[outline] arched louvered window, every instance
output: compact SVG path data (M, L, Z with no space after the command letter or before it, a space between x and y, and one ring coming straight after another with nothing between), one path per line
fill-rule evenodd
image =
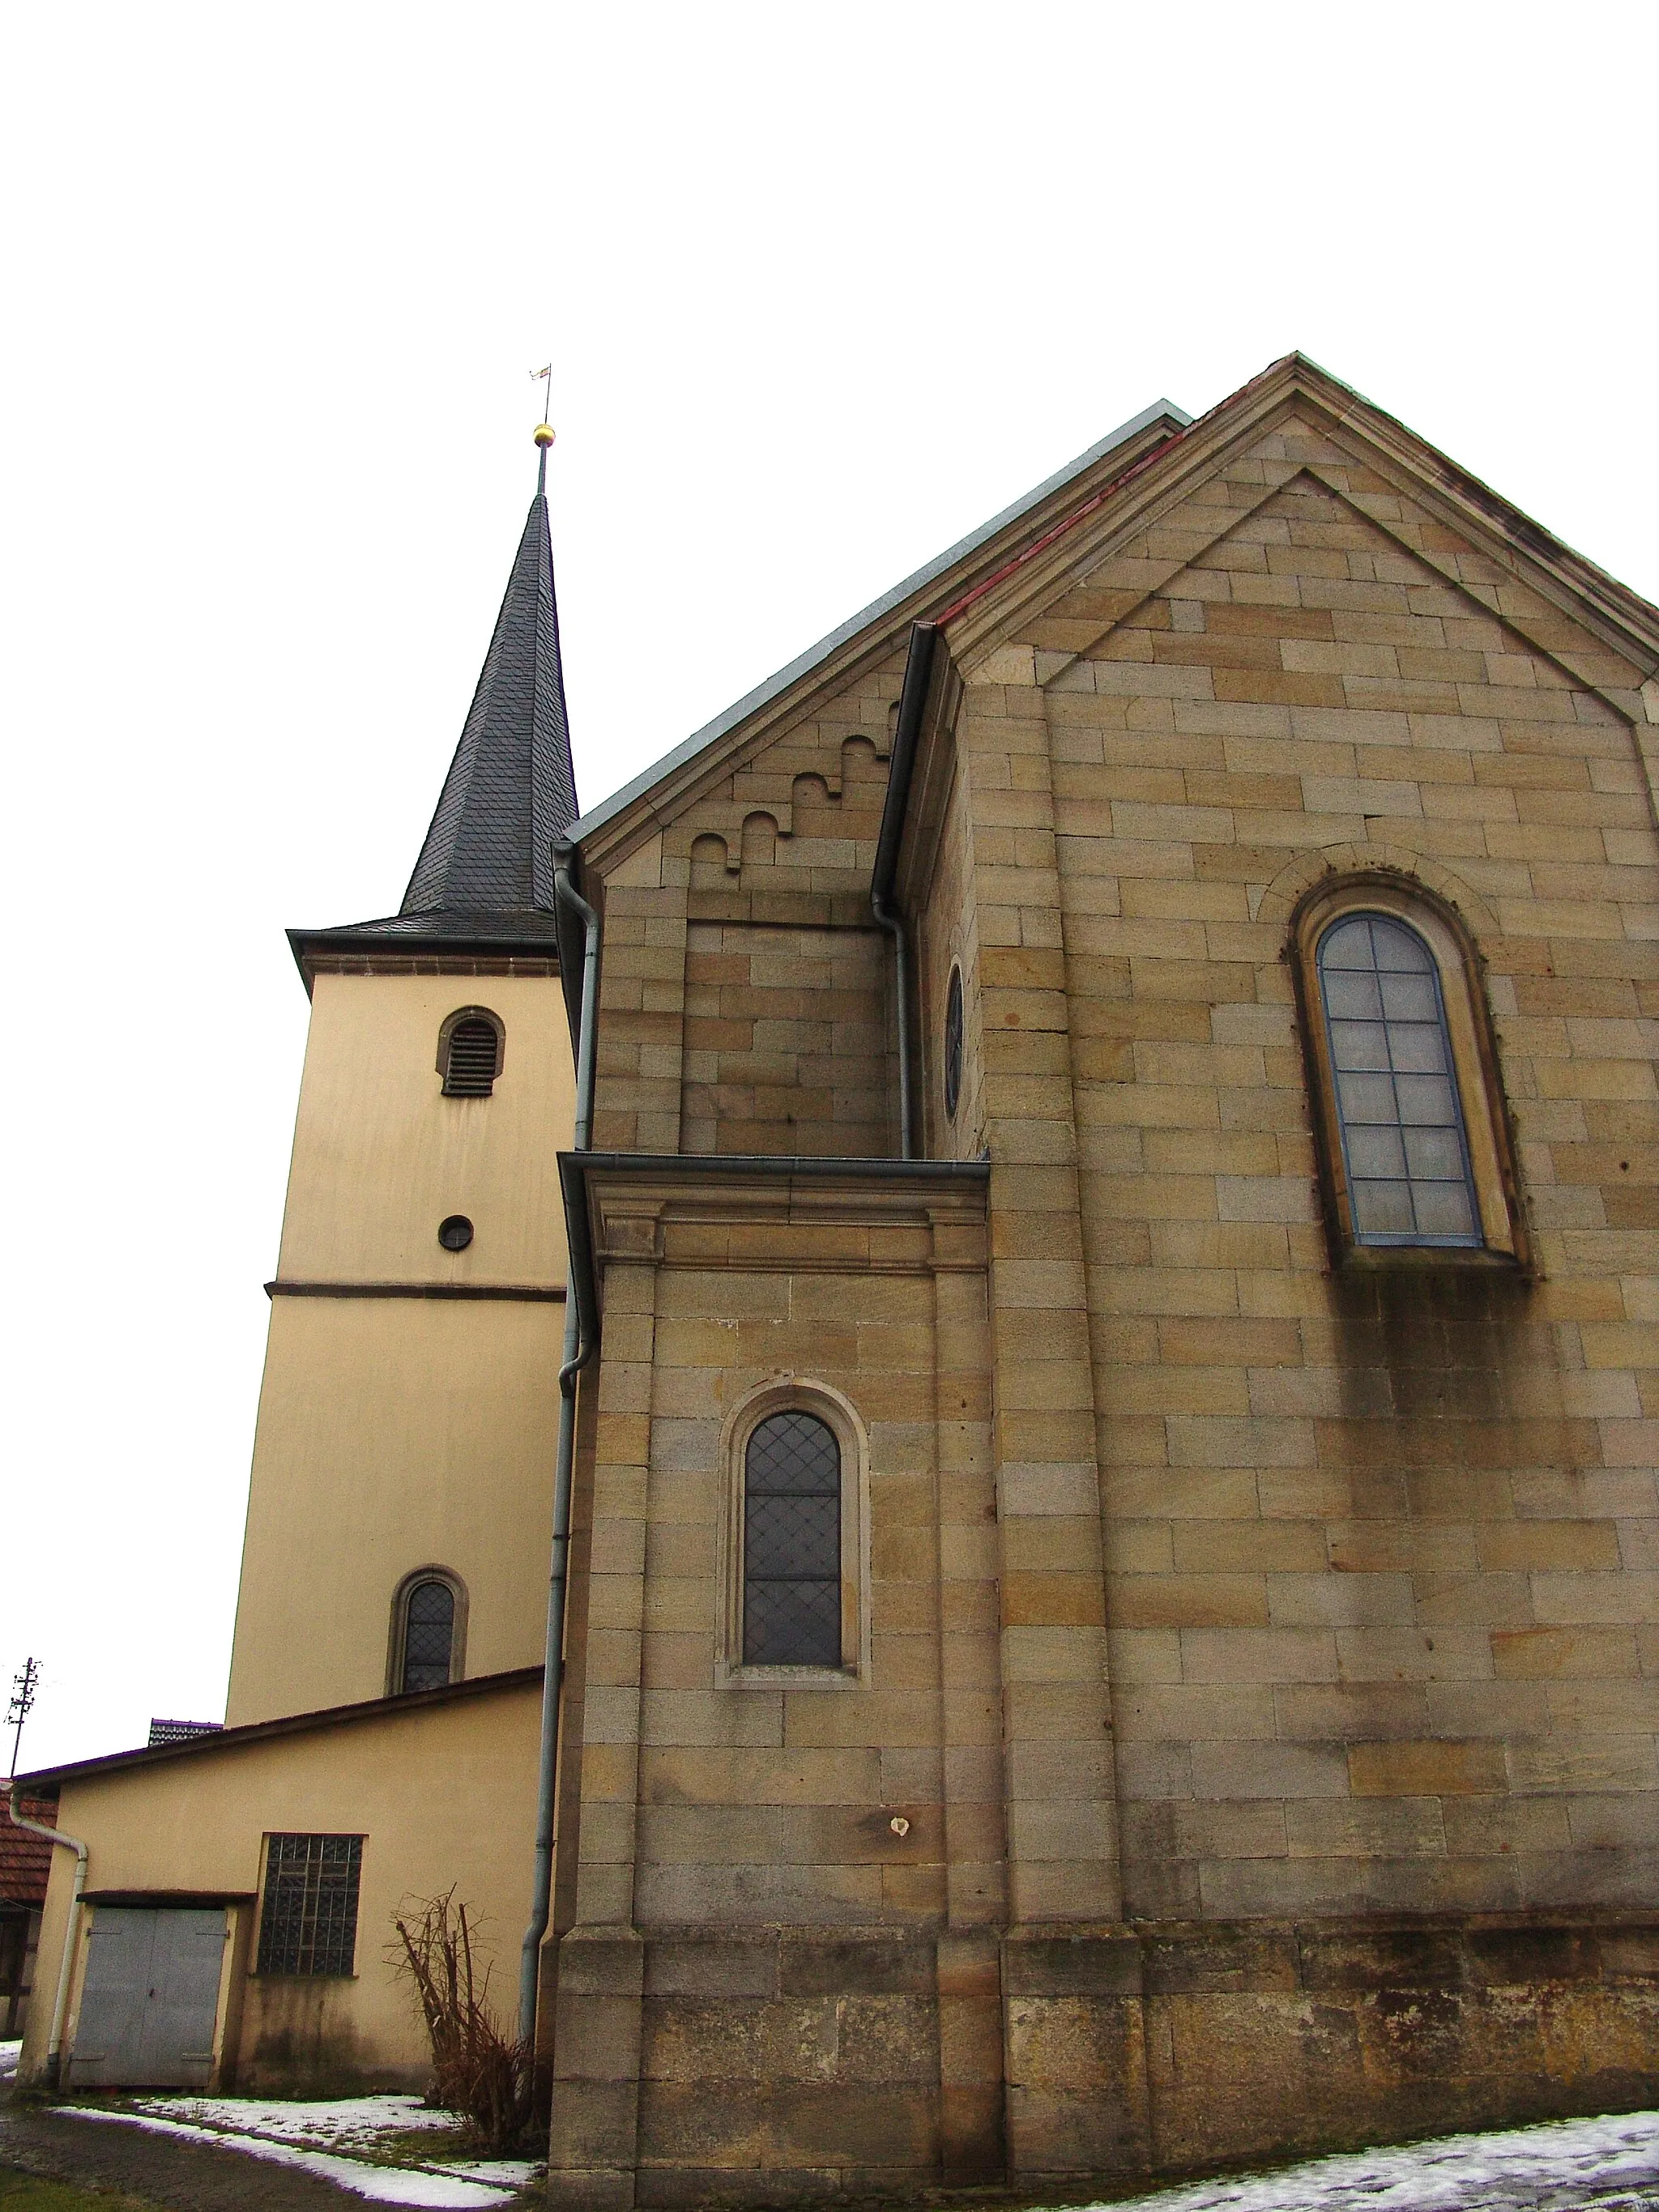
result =
M1401 921L1381 912L1349 912L1326 929L1317 943L1316 961L1354 1241L1362 1245L1480 1245L1480 1214L1438 965L1421 934Z
M837 1437L825 1421L804 1411L775 1412L759 1423L747 1439L744 1473L742 1651L744 1664L839 1667L842 1660L842 1465Z
M411 1578L400 1590L394 1617L394 1692L407 1693L445 1686L459 1676L460 1614L458 1585L446 1575L425 1571Z
M502 1068L504 1055L504 1026L498 1017L487 1009L475 1006L460 1009L447 1017L441 1030L437 1061L445 1097L487 1097L492 1094L494 1083Z

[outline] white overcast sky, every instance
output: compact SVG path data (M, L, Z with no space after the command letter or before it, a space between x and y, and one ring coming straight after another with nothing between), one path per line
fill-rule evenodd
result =
M149 1717L222 1714L255 1407L307 1012L282 929L395 910L470 697L533 482L534 368L554 362L553 530L580 797L591 805L861 605L1154 398L1200 411L1295 346L1400 416L1632 586L1659 598L1653 113L1656 11L1650 5L1276 6L689 5L26 5L14 0L0 64L0 539L9 993L0 1674L38 1654L44 1678L23 1767L141 1742Z

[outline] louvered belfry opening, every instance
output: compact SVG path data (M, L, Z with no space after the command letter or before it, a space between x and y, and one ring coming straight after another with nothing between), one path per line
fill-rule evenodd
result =
M501 1063L501 1033L496 1023L486 1013L465 1013L447 1024L441 1060L444 1096L483 1097L490 1096Z
M841 1464L837 1438L825 1422L806 1413L790 1411L771 1415L758 1425L749 1439L744 1464L744 1570L743 1654L744 1664L840 1666L842 1660L841 1582Z

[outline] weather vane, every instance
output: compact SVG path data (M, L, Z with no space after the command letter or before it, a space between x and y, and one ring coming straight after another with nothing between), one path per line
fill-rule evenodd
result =
M538 492L544 491L547 451L555 440L555 434L550 423L551 362L540 369L530 372L532 380L541 380L545 386L544 416L533 434L535 442L538 448Z
M23 1723L34 1703L39 1683L40 1662L33 1656L27 1656L22 1668L14 1678L12 1692L5 1724L14 1726L14 1741L9 1772L15 1777Z

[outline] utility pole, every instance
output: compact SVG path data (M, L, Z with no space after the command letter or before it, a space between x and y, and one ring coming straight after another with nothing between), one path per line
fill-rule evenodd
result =
M27 1656L22 1668L14 1678L11 1696L5 1723L15 1729L9 1773L15 1778L22 1726L34 1703L39 1683L40 1662L33 1656Z

